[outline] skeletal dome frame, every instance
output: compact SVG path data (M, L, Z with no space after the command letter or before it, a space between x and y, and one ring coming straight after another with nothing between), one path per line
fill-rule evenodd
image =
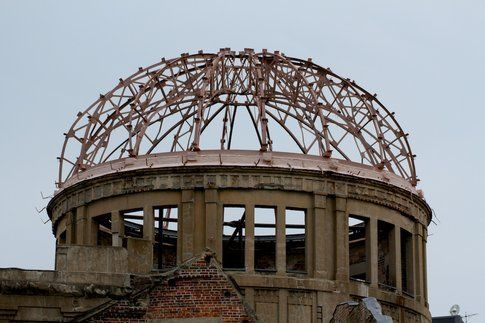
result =
M348 79L342 78L329 69L316 65L311 61L288 57L278 51L271 53L265 50L259 53L249 49L239 52L223 49L216 53L182 54L179 58L167 59L146 68L140 68L138 72L121 81L114 89L103 95L83 112L79 112L75 121L67 133L60 158L58 187L62 187L66 180L91 167L114 160L163 152L188 151L200 151L216 145L219 150L235 149L233 144L235 136L253 136L258 144L252 149L263 151L287 151L287 143L278 146L282 131L301 153L356 162L391 172L405 179L416 187L417 180L413 155L405 134L391 113L372 95ZM235 134L237 125L243 113L248 117L254 132Z

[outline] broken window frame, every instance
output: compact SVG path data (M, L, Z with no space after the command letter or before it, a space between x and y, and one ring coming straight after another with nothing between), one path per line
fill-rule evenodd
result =
M277 206L257 205L254 209L254 270L257 272L276 273L277 269ZM258 215L260 209L262 213L268 210L273 210L272 214L273 222L259 222L258 217L266 217L267 215L262 214ZM267 237L267 242L273 244L272 250L270 253L264 252L260 252L260 250L270 251L270 248L258 248L258 245L264 243L263 239L258 239L257 236L263 237ZM258 229L259 228L273 229L274 234L265 235L265 234L257 235ZM266 266L258 266L262 261L264 259L268 259L272 260L273 266L270 265Z
M306 224L307 220L307 209L288 207L285 210L285 233L284 231L285 239L286 268L286 273L307 273L307 258L306 260L307 252L307 228ZM288 230L293 230L303 229L303 268L299 270L297 269L289 269L289 262L290 258L289 256L295 249L294 247L290 246L288 237L292 234L288 234ZM293 212L301 212L302 214L303 224L297 223L289 223L289 215ZM292 235L298 235L297 233ZM296 216L291 216L293 218ZM295 222L294 220L290 222Z
M225 270L244 271L246 264L245 254L246 244L246 213L247 211L244 205L226 204L223 207L223 217L222 240L222 265ZM227 219L226 216L231 218L235 216L225 212L230 209L242 211L241 217L237 220ZM226 244L225 237L224 231L227 227L234 228L234 230ZM232 245L238 246L233 249L237 251L237 254L231 256L229 252ZM238 257L238 261L233 262L228 260L230 255L232 260ZM231 265L233 264L238 264L238 266Z
M391 223L381 220L377 220L377 240L378 246L377 250L378 254L377 273L378 271L377 277L379 289L380 288L396 292L396 285L395 274L393 270L395 271L395 267L393 263L396 255L395 247L392 241L393 233L395 229L395 225ZM387 268L383 270L385 273L385 277L383 281L381 277L382 266L385 265L386 259L387 257ZM387 245L387 254L383 254L383 245L385 242Z
M348 216L348 251L349 255L348 259L349 273L349 279L352 280L361 282L370 283L370 278L368 274L369 262L368 256L369 252L368 239L368 233L369 219L370 218L358 215L350 214ZM351 254L351 244L362 243L363 241L364 255L363 267L364 269L363 273L360 273L352 275L351 271L353 266L360 264L362 261L358 263L351 263L352 259ZM351 219L357 220L361 222L352 225L351 223ZM352 240L351 239L352 234L356 235L356 238ZM361 225L363 223L363 227L357 227L357 225ZM350 232L353 228L354 233ZM354 277L357 276L363 276L364 277Z
M413 238L413 234L405 229L401 228L400 233L401 257L400 261L401 263L401 277L402 293L410 297L414 298L415 294L414 287L414 261Z
M153 238L153 269L162 271L169 270L177 266L178 260L179 228L179 209L177 205L165 205L161 206L157 206L153 208L154 221L153 222L154 227ZM167 265L166 257L164 257L164 244L169 244L171 240L165 241L164 236L164 231L167 231L167 236L175 231L175 236L173 250L175 261L171 265ZM176 210L175 217L172 218L164 216L164 210L169 210L169 217L173 209ZM174 222L176 226L175 230L171 230L169 228Z
M143 208L134 208L136 209L123 210L120 212L121 218L123 225L123 247L127 247L127 238L136 239L143 239L144 233L144 213Z
M92 219L95 224L96 228L96 246L112 246L112 240L113 242L112 233L112 224L111 213L106 213L108 214L104 214L93 217ZM109 242L106 244L101 242L101 237L100 233L103 232L107 235L109 235Z

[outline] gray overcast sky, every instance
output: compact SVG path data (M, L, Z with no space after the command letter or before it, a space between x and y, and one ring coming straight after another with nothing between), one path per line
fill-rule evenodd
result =
M214 51L221 47L280 50L290 56L303 58L312 57L314 62L352 79L372 93L378 93L380 99L397 117L402 127L410 134L411 145L417 156L417 168L426 197L439 219L438 226L431 225L428 250L429 296L432 315L445 315L452 304L459 303L463 311L481 313L473 322L485 321L485 233L485 173L484 96L485 56L485 1L291 1L89 1L0 1L0 107L2 122L0 169L0 267L53 268L55 246L49 222L44 225L34 209L45 205L38 192L53 192L57 168L56 158L60 153L63 136L78 112L91 104L98 96L116 86L118 78L129 76L139 67L157 62L163 56L170 58L185 52Z

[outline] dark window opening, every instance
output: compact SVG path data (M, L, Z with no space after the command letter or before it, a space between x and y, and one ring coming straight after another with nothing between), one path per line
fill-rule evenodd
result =
M378 282L380 287L392 290L395 289L395 283L394 278L391 274L391 235L394 228L393 225L383 221L378 221Z
M106 215L101 215L93 218L93 222L95 223L96 227L96 245L101 246L111 246L112 244L112 231L111 214L104 214Z
M403 292L411 296L412 296L414 291L413 288L414 281L413 280L413 264L412 241L412 234L405 230L401 229L401 272L402 286Z
M223 265L225 269L245 270L245 217L246 213L244 207L229 206L225 206L223 210Z
M71 225L70 232L71 234L70 241L67 242L70 244L76 244L77 242L77 210L75 207L72 211L71 218Z
M137 210L124 211L122 212L123 226L124 231L123 242L123 247L127 247L127 242L126 238L130 237L133 238L143 238L143 209L135 209Z
M66 232L65 230L59 235L58 244L62 245L66 244Z
M155 226L154 237L154 245L153 260L154 268L162 270L172 268L177 265L177 254L178 232L178 209L175 205L171 207L156 208L154 211L154 222Z
M306 215L304 210L286 209L285 233L286 241L286 268L287 272L306 272L306 234L305 217Z
M367 272L367 248L366 243L367 219L362 217L354 216L349 216L349 234L348 238L349 242L349 275L352 280L368 281Z
M267 271L272 272L276 271L276 209L273 207L256 207L254 214L254 256L255 270L260 271Z

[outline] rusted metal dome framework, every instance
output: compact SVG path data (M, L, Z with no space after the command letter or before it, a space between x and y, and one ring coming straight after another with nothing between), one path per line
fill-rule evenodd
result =
M233 144L235 136L254 137L257 146L252 149L263 151L289 151L290 141L301 153L356 162L386 170L408 180L414 187L417 182L413 155L405 134L391 113L372 95L351 81L313 63L311 59L303 60L288 57L278 52L271 53L265 50L259 53L249 49L239 52L223 49L216 53L183 54L177 58L164 60L147 68L143 68L126 79L122 79L113 90L103 95L83 112L79 112L76 120L67 133L60 158L59 185L79 173L96 165L122 158L139 156L163 152L196 151L216 147L221 150L235 149ZM255 131L243 132L235 130L243 113ZM287 133L284 139L275 134Z

